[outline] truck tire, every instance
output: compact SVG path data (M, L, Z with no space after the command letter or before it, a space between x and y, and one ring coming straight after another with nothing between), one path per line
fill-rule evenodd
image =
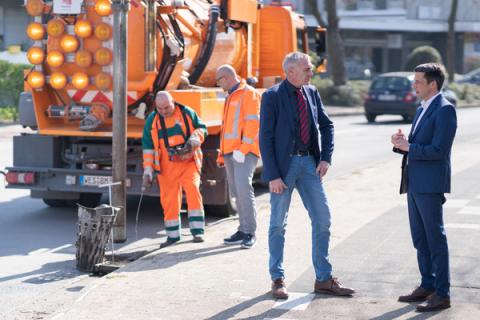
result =
M232 197L231 197L229 191L228 193L227 200L225 204L223 205L205 205L205 210L208 215L220 217L229 217L236 214L237 213L237 209Z
M365 115L368 122L369 123L374 123L377 115L376 114L366 113Z

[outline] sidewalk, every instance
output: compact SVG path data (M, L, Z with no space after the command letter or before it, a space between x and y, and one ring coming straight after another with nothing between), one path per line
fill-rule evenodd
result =
M312 294L314 275L311 267L309 221L297 194L292 198L285 252L285 267L290 299L285 302L276 301L270 297L270 281L267 268L268 263L267 234L269 209L267 192L256 199L260 203L258 219L258 245L250 251L223 245L221 240L236 228L238 222L230 218L207 228L205 244L192 243L189 235L178 245L156 251L99 280L95 285L83 289L84 293L75 304L60 311L50 319L56 320L105 319L213 319L399 319L480 319L480 287L475 257L462 251L468 238L472 245L479 240L478 232L471 238L466 232L449 233L453 254L453 308L439 313L419 314L414 311L415 304L403 304L396 301L397 296L411 290L418 282L414 250L411 245L404 197L398 195L399 159L394 159L325 183L332 211L331 252L335 275L346 285L356 286L358 293L351 299ZM480 177L479 162L472 167L472 159L480 159L480 151L464 149L456 151L456 173L465 171L464 176L472 180L462 190L464 197L480 197L480 187L472 181ZM465 279L464 272L468 272L471 278Z

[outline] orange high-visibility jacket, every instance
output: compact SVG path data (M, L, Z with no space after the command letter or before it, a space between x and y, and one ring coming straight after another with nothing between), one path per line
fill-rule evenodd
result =
M144 168L150 166L158 173L160 173L172 164L169 160L168 153L164 141L159 116L155 110L149 116L146 121L143 132L142 142L143 150L143 164ZM183 116L179 106L175 105L175 110L172 116L165 119L169 145L172 147L186 142L186 129ZM184 111L187 116L187 121L191 132L191 136L196 136L202 144L207 134L207 129L193 109L186 107ZM202 161L202 153L200 147L194 149L193 159L199 172L201 171Z
M228 96L225 102L222 129L220 139L220 152L218 162L223 163L223 155L231 153L236 150L240 151L244 154L252 153L258 157L260 156L258 139L259 129L259 117L261 97L257 90L245 83L245 80L242 80L238 88Z

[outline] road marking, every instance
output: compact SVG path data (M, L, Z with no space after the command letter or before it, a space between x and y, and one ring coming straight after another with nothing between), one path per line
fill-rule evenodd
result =
M469 224L451 223L447 223L449 224L445 224L445 228L452 228L463 229L467 229L480 230L480 224Z
M72 244L67 244L60 246L56 248L52 249L47 252L51 253L54 253L61 250L72 246Z
M32 255L41 254L49 251L49 249L47 248L41 248L36 250L35 250L28 253L28 255Z
M457 214L474 215L480 215L480 207L478 206L466 206L457 212Z
M470 200L460 199L448 199L446 203L445 203L443 207L446 208L462 208L467 205Z
M292 310L298 310L305 311L308 306L315 296L315 294L309 293L300 293L290 292L288 300L280 300L276 302L276 304L271 309Z

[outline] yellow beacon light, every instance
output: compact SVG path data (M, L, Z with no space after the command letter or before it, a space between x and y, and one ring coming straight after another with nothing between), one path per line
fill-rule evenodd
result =
M75 63L80 67L85 68L89 67L92 63L92 56L90 52L84 49L80 49L75 55Z
M113 81L112 80L112 76L106 73L102 73L104 72L100 73L95 77L95 85L101 90L106 90L110 89Z
M96 25L94 32L95 35L99 40L104 41L110 40L110 39L112 36L112 27L108 24L103 22Z
M85 38L89 37L92 33L92 27L91 23L87 20L85 20L81 19L83 20L79 20L75 23L74 30L75 34L79 36L81 38Z
M85 89L89 84L89 78L87 74L83 72L76 72L72 77L72 83L75 88L80 90L81 89Z
M27 83L34 89L38 89L43 87L45 82L45 78L43 74L41 72L37 71L31 71L27 78Z
M31 47L27 52L27 58L30 63L35 65L40 64L43 62L45 55L43 50L39 47Z
M47 64L52 67L57 67L61 66L64 62L64 56L60 51L54 50L52 51L50 51L47 55Z
M63 21L59 19L51 19L47 24L47 32L49 36L57 38L61 36L64 32L65 28L65 25Z
M79 45L79 43L76 37L72 35L67 34L62 37L60 42L60 46L64 52L69 53L75 52L77 49Z
M97 1L95 5L95 11L98 15L102 16L106 16L110 15L112 11L111 4L110 0L97 0Z
M99 48L95 53L95 62L100 65L103 66L107 65L111 63L113 58L113 55L111 50L106 48Z
M34 17L35 16L39 16L43 13L44 7L44 2L41 0L27 0L26 6L26 10L29 15Z
M39 40L43 39L45 31L41 23L35 22L31 22L27 27L27 31L26 31L29 38L33 40Z
M59 90L64 88L67 82L67 79L64 73L60 72L53 72L50 77L50 81L49 82L52 88Z

